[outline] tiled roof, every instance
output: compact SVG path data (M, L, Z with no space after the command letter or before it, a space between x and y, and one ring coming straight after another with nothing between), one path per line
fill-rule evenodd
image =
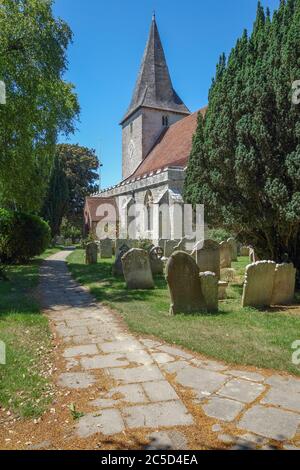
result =
M172 84L163 48L154 15L152 21L149 38L147 43L139 73L135 87L130 105L122 121L123 122L141 106L178 112L184 114L190 114L188 109L175 91Z
M148 174L151 172L168 167L186 167L192 146L192 141L197 125L197 116L200 111L204 117L207 107L206 107L178 121L165 130L163 132L155 145L146 158L141 163L134 172L127 180Z

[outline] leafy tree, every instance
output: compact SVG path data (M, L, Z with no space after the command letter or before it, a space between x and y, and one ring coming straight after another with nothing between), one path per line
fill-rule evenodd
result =
M62 167L62 163L57 154L56 154L52 170L47 194L42 212L43 218L48 221L51 231L52 237L54 237L60 233L60 228L63 217L65 214L68 206L69 196L68 181L64 170Z
M240 240L255 246L259 257L281 261L289 259L300 269L300 106L292 103L292 83L300 78L300 0L281 0L278 10L274 12L273 17L258 4L256 20L250 37L245 31L233 49L227 61L222 56L209 95L209 105L204 122L199 121L188 168L185 186L185 199L193 204L204 203L207 222L214 226L221 226L236 234Z
M57 147L57 155L61 162L67 178L69 190L69 201L64 215L72 225L82 228L83 223L82 221L85 198L98 190L98 186L96 182L98 178L98 172L99 162L95 153L95 150L77 145L65 144L59 144Z
M6 105L0 105L0 199L2 205L28 211L38 211L43 200L55 151L55 145L58 133L69 133L73 131L74 120L79 112L79 108L73 85L64 81L62 77L67 67L66 50L72 38L72 32L66 23L60 19L54 19L52 12L52 0L43 1L37 0L2 0L0 8L0 80L4 80L6 87L7 101Z

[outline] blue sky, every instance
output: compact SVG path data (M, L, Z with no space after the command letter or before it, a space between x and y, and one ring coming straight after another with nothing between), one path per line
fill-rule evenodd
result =
M81 114L76 133L68 138L68 142L95 148L101 154L102 165L102 187L106 187L121 181L121 128L118 124L129 104L149 30L153 10L155 10L158 25L174 87L191 111L195 111L206 104L208 92L219 56L223 52L228 53L245 27L251 31L256 12L257 0L71 0L55 0L54 13L68 22L74 34L74 41L68 51L69 69L65 78L76 86L81 108ZM278 6L280 0L262 0L262 5L270 7L271 11Z

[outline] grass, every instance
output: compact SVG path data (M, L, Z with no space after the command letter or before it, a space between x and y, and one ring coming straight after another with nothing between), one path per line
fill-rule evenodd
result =
M155 278L155 289L147 291L131 291L127 290L123 279L116 279L111 275L112 260L103 260L96 265L84 265L84 250L76 250L68 258L69 268L74 278L80 283L89 287L93 295L100 301L118 311L133 332L160 337L168 342L180 345L210 357L234 364L255 366L264 368L275 369L300 375L300 368L292 364L292 350L291 345L295 340L300 339L300 308L287 310L271 309L265 311L248 308L241 309L242 281L245 267L248 263L248 258L240 258L233 266L237 273L237 284L231 284L228 290L229 296L227 300L220 302L220 310L218 314L178 315L172 317L168 315L170 300L166 282L163 276Z
M50 334L47 318L41 315L37 302L33 294L38 282L38 270L43 259L58 251L57 247L48 250L39 258L35 259L26 266L11 266L6 269L9 281L0 281L0 340L6 344L6 365L0 365L0 404L3 408L8 409L23 417L37 417L44 411L48 403L46 395L49 385L44 375L46 365L45 356L50 347Z

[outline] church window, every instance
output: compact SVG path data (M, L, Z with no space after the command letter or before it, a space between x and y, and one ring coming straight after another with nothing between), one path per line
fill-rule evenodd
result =
M169 123L169 121L168 116L162 116L162 124L164 127L168 127Z

